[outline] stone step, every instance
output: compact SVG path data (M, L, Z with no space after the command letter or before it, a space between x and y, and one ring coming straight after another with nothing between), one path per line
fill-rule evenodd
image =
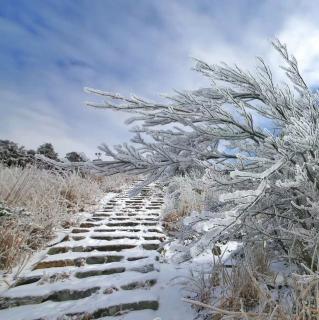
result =
M108 218L112 216L112 214L95 213L91 216L95 218L104 218L104 219Z
M101 240L112 241L110 240L115 240L130 239L137 240L140 238L137 236L108 236L98 235L96 236L94 235L89 237L92 239Z
M87 237L85 236L74 236L70 238L75 241L79 241L84 239Z
M100 226L101 224L89 222L85 222L87 223L82 223L80 224L80 228L90 228Z
M130 227L137 226L154 226L158 224L157 222L153 222L141 221L137 222L133 221L127 221L123 222L109 222L104 225L108 226L113 227L118 227L125 226L123 227L132 226Z
M32 270L20 277L6 295L0 296L0 319L8 319L19 320L19 316L15 316L15 310L19 310L19 315L23 314L26 320L45 319L97 319L103 317L119 316L132 311L147 310L156 310L160 307L157 295L153 296L153 292L157 286L159 250L165 237L159 225L160 211L164 202L163 198L160 193L155 193L151 187L144 187L138 196L129 198L126 191L107 202L102 208L88 215L77 227L73 228L65 240L49 248L46 257L34 265Z
M70 232L75 233L85 233L91 231L89 229L81 228L75 228Z
M121 304L99 309L92 314L90 315L93 319L97 319L103 317L110 316L114 316L118 315L123 314L129 311L145 310L149 309L153 310L157 310L159 307L159 302L156 300L145 300L141 301L126 303Z
M108 275L118 273L122 273L126 271L125 267L117 267L115 268L107 268L103 270L96 270L80 271L75 273L75 277L80 278L84 278L93 276Z
M21 320L21 314L24 320L55 319L99 319L103 317L108 317L124 315L131 311L148 310L156 311L159 307L159 303L156 298L145 294L140 296L140 294L134 295L131 294L131 290L118 291L110 301L100 298L106 294L100 295L99 299L96 299L96 294L92 294L87 298L74 300L74 304L70 305L70 301L54 302L56 301L47 301L40 304L32 304L15 307L0 311L0 315L1 319L9 320ZM128 293L123 298L120 298L124 293ZM46 307L41 313L42 306ZM33 314L36 314L36 318L34 318ZM138 289L134 291L139 291L142 289Z
M106 229L100 228L102 229L94 229L94 232L115 232L119 231L136 232L140 232L141 230L142 229L134 228L128 228L122 229L118 230L120 229L116 229L110 228Z
M103 286L95 286L87 288L77 288L73 286L69 288L62 287L58 289L49 290L45 291L40 294L34 294L11 296L6 296L0 297L0 309L10 308L24 305L33 304L39 304L48 301L59 302L71 300L77 300L86 298L98 292L109 295L120 290L125 290L148 289L154 286L157 282L156 278L152 277L143 278L139 277L137 278L141 278L133 281L128 280L122 281L116 285L112 284L107 287Z
M136 245L130 244L115 244L111 245L107 245L87 246L67 247L53 247L48 250L48 255L52 255L69 252L69 251L76 252L90 252L95 250L100 251L121 251L127 249L131 249L136 247Z
M99 290L101 287L94 287L84 290L72 290L66 289L58 291L53 292L47 295L41 296L36 296L14 297L11 298L3 297L0 298L0 309L12 308L13 307L31 304L39 304L48 301L60 302L62 301L82 299L88 297Z
M99 255L100 256L92 256L84 258L69 259L42 261L37 264L36 265L33 269L33 270L42 269L53 268L71 266L75 266L80 267L84 265L85 264L103 264L120 261L124 259L124 256L108 255L103 256Z
M117 267L101 269L91 270L79 271L75 273L75 277L80 278L84 278L96 276L108 275L118 273L122 273L126 271L132 271L140 273L146 273L151 272L155 270L153 264L148 264L129 268L125 267L120 267L122 266Z

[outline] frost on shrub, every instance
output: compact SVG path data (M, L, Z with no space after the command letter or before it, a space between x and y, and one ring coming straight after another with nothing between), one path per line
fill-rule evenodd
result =
M68 153L65 156L66 159L71 162L83 162L88 160L88 159L85 154L73 151Z
M23 260L23 258L34 250L42 247L53 235L55 230L66 225L70 225L77 217L69 213L80 211L96 203L96 198L103 195L99 185L93 178L87 177L83 177L79 174L74 172L64 173L40 169L35 166L30 166L26 168L12 166L8 167L0 164L0 269L9 269L16 264Z
M10 216L12 213L10 209L6 206L5 205L4 203L0 201L0 217L6 216Z
M165 189L165 194L163 216L163 224L166 230L170 232L178 231L181 227L181 220L186 216L190 214L194 211L200 212L204 208L205 190L203 186L201 178L202 174L198 172L192 172L186 175L173 177Z
M94 162L94 169L107 174L123 172L148 176L140 186L158 180L168 182L174 176L187 174L194 170L203 171L203 185L213 193L219 196L219 200L213 200L209 211L204 214L198 213L190 225L196 235L185 255L189 257L221 239L264 240L273 243L297 262L301 262L316 268L318 258L319 204L319 166L318 94L310 88L300 74L296 59L288 53L286 46L275 40L272 45L282 57L284 64L283 69L288 81L277 83L273 77L270 67L260 57L255 72L246 72L238 66L231 66L226 64L210 65L200 60L196 62L195 69L209 80L208 87L190 91L181 91L167 98L166 102L155 103L139 97L126 97L116 94L93 89L85 89L90 93L100 96L106 101L100 104L88 102L89 106L127 112L133 115L126 123L137 123L131 130L135 135L129 144L115 146L113 150L104 144L100 148L111 160ZM267 123L267 128L260 127L262 123Z
M164 202L165 206L164 210L166 213L175 212L182 217L194 211L201 211L203 204L205 195L205 191L202 184L198 174L193 173L188 175L182 176L177 176L172 179L166 188L166 197Z
M57 229L66 228L75 223L79 216L73 213L86 210L91 210L98 202L106 192L118 191L123 185L132 181L124 175L118 175L114 177L104 177L98 178L90 174L74 171L41 169L37 166L29 166L25 168L13 166L9 167L0 163L0 269L8 270L22 260L33 251L45 245Z
M37 153L43 155L48 158L54 160L58 161L58 155L55 151L53 146L52 143L45 143L41 145L37 148Z
M7 166L20 166L24 167L28 164L30 164L34 162L34 150L26 150L23 146L19 146L18 144L9 140L0 140L0 162Z

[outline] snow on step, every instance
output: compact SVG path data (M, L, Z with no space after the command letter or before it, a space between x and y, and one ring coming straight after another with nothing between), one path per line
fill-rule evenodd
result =
M141 196L129 199L124 191L110 200L100 209L92 214L58 243L48 248L46 256L18 279L14 286L0 296L0 319L54 319L66 315L74 315L89 314L94 319L113 316L125 311L144 310L153 313L159 308L157 282L159 271L159 252L156 251L165 238L158 221L160 213L161 197L152 195L151 187L142 189Z
M126 274L126 277L115 277L112 275L104 275L97 277L92 277L88 278L84 281L81 279L75 279L71 282L60 282L48 283L45 285L38 285L34 283L27 286L21 286L15 287L8 291L5 297L11 299L21 299L25 297L38 302L42 296L46 300L57 300L58 296L53 299L48 299L49 295L68 290L75 292L76 291L87 291L92 288L97 288L102 292L106 294L110 293L110 289L117 291L121 288L126 290L130 290L130 288L141 286L146 283L156 283L158 275L156 271L151 272L144 274L134 274L132 270ZM129 278L135 279L128 283ZM73 300L75 299L70 299L64 298L64 300ZM97 286L97 281L99 282Z
M158 308L158 296L148 290L136 289L133 294L130 290L125 291L123 290L108 294L94 294L88 297L82 299L65 301L58 302L48 301L36 305L34 304L19 306L7 309L1 310L0 315L1 319L19 320L23 319L26 320L43 319L50 320L56 319L65 315L69 316L85 314L90 314L92 319L97 319L106 316L116 315L119 311L140 310L144 309L157 310Z
M159 221L161 207L163 203L162 194L154 192L154 188L145 187L139 196L128 198L126 190L104 203L103 207L93 213L77 227L61 238L61 242L53 244L48 248L46 256L28 271L20 276L15 285L0 296L0 319L20 320L51 319L70 319L74 316L77 320L87 316L91 319L154 319L159 316L163 319L192 319L192 314L187 306L181 305L179 293L175 290L172 295L170 287L174 272L169 271L159 262L161 254L157 251L165 239ZM167 313L179 309L176 317Z

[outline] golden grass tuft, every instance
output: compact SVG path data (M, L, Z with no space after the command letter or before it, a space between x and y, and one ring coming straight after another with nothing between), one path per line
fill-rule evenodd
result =
M58 172L40 169L33 166L24 168L16 167L6 167L0 164L0 201L11 214L0 214L0 268L8 272L15 266L25 260L30 253L44 246L53 236L55 230L73 226L78 217L72 213L90 209L105 192L118 192L125 183L133 182L133 178L128 178L124 175L97 178L88 174L83 175L77 172Z

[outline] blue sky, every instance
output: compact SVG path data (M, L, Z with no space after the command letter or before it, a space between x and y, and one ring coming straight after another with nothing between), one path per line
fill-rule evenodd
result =
M276 36L287 43L291 51L296 55L306 79L316 87L319 82L319 24L318 19L319 3L307 1L210 0L156 0L63 0L1 0L0 11L0 139L11 139L33 149L43 142L52 142L61 156L70 151L83 151L92 156L100 143L105 142L111 145L127 141L130 137L123 114L86 108L83 102L92 98L82 91L85 86L128 94L135 94L155 100L159 94L207 85L191 68L193 64L191 57L203 59L209 62L234 62L251 69L255 63L254 57L261 54L274 66L279 61L271 49L269 41Z

